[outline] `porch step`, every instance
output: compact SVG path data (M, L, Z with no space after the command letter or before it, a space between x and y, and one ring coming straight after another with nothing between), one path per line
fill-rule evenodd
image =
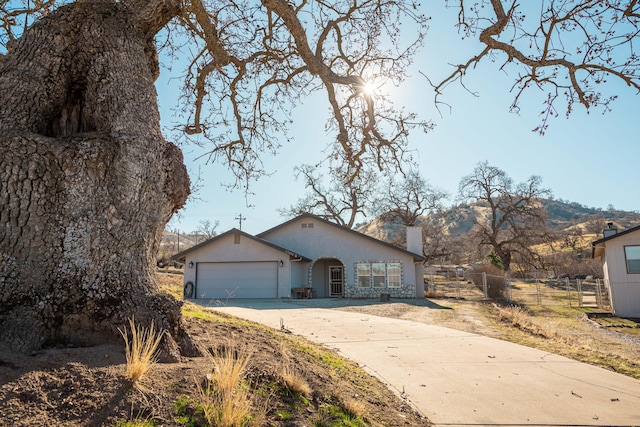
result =
M598 308L597 297L595 292L583 292L582 295L582 307L597 308Z

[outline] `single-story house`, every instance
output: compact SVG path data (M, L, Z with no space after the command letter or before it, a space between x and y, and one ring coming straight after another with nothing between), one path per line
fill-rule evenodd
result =
M609 228L604 230L604 237L592 243L592 258L601 257L603 261L603 267L606 285L610 293L612 309L616 316L625 317L640 318L640 226L635 227L619 232L609 223Z
M383 293L395 298L414 298L423 296L423 276L422 235L420 227L407 227L407 250L330 222L318 216L306 213L254 236L234 228L177 254L172 258L185 263L185 297L222 299L231 298L277 298L318 297L379 298Z

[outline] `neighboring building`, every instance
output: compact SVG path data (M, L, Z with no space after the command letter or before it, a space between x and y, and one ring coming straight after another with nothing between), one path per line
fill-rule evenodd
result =
M592 243L592 258L601 257L603 261L603 268L605 279L605 284L610 292L613 311L616 316L640 318L640 226L635 227L619 232L610 223L608 229L604 230L604 237Z
M304 214L255 236L233 229L177 254L172 258L185 263L185 292L195 298L264 298L319 297L378 298L382 293L397 298L423 297L423 276L422 233L419 227L407 227L407 245L412 250L405 250L333 223L311 214Z

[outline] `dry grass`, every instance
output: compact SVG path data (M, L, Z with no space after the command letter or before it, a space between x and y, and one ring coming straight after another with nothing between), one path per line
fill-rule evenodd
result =
M351 398L344 400L337 399L340 401L340 405L330 404L321 405L317 414L313 425L317 427L331 427L335 426L354 427L363 427L367 425L377 425L379 424L367 422L365 417L366 411L365 405L362 400Z
M557 336L556 332L553 328L542 326L532 320L532 317L526 309L514 305L502 307L496 305L497 317L501 322L505 323L531 334L546 338L553 338Z
M304 377L291 364L283 364L280 370L279 375L281 377L284 384L288 390L294 393L298 393L308 398L312 395L312 390L310 386Z
M215 354L211 355L212 371L205 379L204 384L197 382L199 393L198 405L202 410L208 425L216 427L260 426L264 419L264 411L254 411L250 391L243 383L244 373L251 358L251 354L241 355L227 348Z
M312 393L311 387L300 371L295 367L295 363L291 360L290 353L287 344L284 340L280 340L279 345L282 361L280 365L279 371L277 374L282 380L284 386L291 392L298 393L307 398L311 397Z
M349 397L341 401L343 409L354 417L358 417L362 419L366 418L367 409L362 397Z
M184 316L183 326L201 349L221 349L225 346L238 349L240 353L251 353L251 360L232 395L237 403L249 394L253 408L244 410L246 418L209 423L204 418L203 403L213 401L218 388L214 380L213 363L209 357L182 358L174 363L158 363L142 377L145 389L141 394L137 385L132 393L132 383L124 378L124 346L107 343L93 347L47 348L29 357L17 353L0 351L0 426L118 426L127 427L224 425L284 427L299 426L385 426L424 427L430 423L383 384L356 364L343 358L335 351L293 335L284 333L272 328L218 313L187 303L182 308L190 314ZM287 364L296 368L294 373L306 379L313 391L313 399L287 391L279 375L282 364L282 354L288 354ZM365 396L367 424L345 416L340 401L336 396ZM158 282L178 291L183 290L182 278L175 275L159 274ZM213 422L222 403L208 409ZM131 343L129 325L126 320L119 328L126 327L127 340ZM285 348L281 351L278 346L281 340ZM322 424L315 424L321 418L327 421ZM234 359L243 360L235 353ZM198 391L198 383L204 393ZM206 373L212 374L205 380Z
M495 305L494 306L497 310L498 319L501 321L520 328L526 324L528 324L528 315L525 309L518 306L512 306L502 307Z
M231 394L241 382L245 371L251 358L251 354L241 355L238 352L227 347L224 348L211 356L212 370L210 377L220 391L224 393Z
M524 310L520 308L493 306L491 312L502 327L501 331L490 336L529 346L615 371L636 378L640 378L640 365L639 361L640 349L637 339L613 332L608 328L598 327L586 318L585 310L563 306L531 306Z
M165 331L156 330L152 321L149 329L140 325L136 325L133 317L129 321L131 335L130 337L127 329L122 330L118 329L122 336L125 342L126 364L126 377L133 383L139 386L140 381L150 370L157 360L157 351Z
M429 289L431 290L425 290L424 293L424 297L430 299L436 299L440 297L440 295L435 291L437 290L433 290Z

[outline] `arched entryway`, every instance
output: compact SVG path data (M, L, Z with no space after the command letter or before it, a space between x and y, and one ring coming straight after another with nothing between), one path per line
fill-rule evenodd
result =
M320 298L341 297L344 295L344 290L346 273L344 264L339 259L333 258L321 258L314 261L310 268L311 283L316 297Z

